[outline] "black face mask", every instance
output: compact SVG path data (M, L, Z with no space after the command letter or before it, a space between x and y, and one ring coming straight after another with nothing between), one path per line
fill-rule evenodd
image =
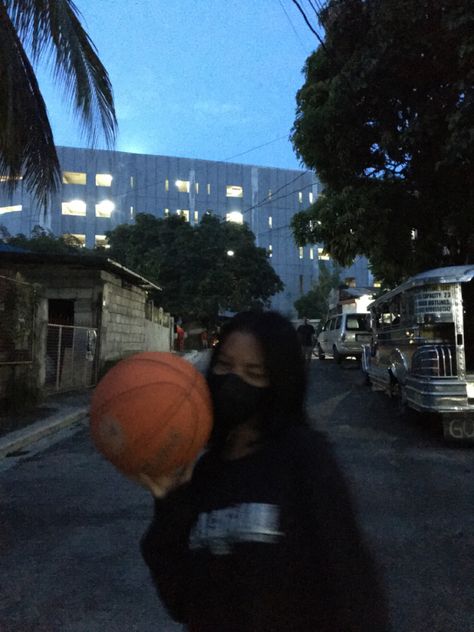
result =
M268 401L269 388L252 386L233 373L228 373L223 375L211 374L208 379L214 410L214 431L220 436L226 435L235 427L263 411Z

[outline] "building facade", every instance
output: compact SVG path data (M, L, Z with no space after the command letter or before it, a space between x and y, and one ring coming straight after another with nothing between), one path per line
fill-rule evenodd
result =
M204 213L211 212L230 221L246 222L255 235L257 245L267 250L271 263L285 285L284 291L272 298L272 307L291 317L295 315L294 301L307 292L318 278L319 271L318 260L327 258L321 246L296 247L289 224L294 214L307 208L319 196L321 185L313 172L185 158L136 154L114 151L59 147L58 152L63 175L62 189L47 209L40 207L20 183L13 195L7 196L0 181L0 225L4 225L11 235L22 233L28 236L37 225L51 230L56 235L72 234L87 247L106 244L105 234L120 224L133 222L138 213L148 213L161 218L180 213L192 224L199 222ZM366 259L360 258L349 268L345 269L342 276L354 278L357 285L372 285Z

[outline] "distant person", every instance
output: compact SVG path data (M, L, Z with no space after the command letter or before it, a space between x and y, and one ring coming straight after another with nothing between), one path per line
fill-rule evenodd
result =
M208 349L208 334L207 330L203 330L201 334L201 343L202 349Z
M313 326L309 323L307 318L305 316L302 323L297 329L298 336L303 352L303 354L306 364L310 364L315 341L315 330Z
M290 321L276 312L239 313L223 327L211 357L208 379L214 410L214 426L207 452L192 466L155 480L142 475L142 481L156 497L154 520L142 540L142 552L159 594L172 617L196 632L387 632L386 604L370 558L357 527L347 486L326 440L308 426L305 413L306 373L297 334Z
M179 325L176 326L177 342L177 349L180 353L184 351L184 346L185 332L183 328Z

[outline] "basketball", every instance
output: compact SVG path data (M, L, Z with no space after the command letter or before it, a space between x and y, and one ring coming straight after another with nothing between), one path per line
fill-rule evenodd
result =
M153 478L173 471L192 462L206 445L212 426L212 406L206 380L194 366L180 357L167 352L146 352L131 356L119 362L98 383L92 397L90 413L90 426L92 439L99 452L125 475L132 476L143 473Z

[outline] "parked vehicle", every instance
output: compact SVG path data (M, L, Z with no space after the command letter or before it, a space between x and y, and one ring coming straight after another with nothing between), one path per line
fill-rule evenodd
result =
M411 278L398 287L380 297L369 306L373 333L370 343L365 344L362 359L362 367L374 388L399 397L402 407L409 407L415 410L439 413L442 420L444 436L448 438L474 440L474 266L454 266L426 271Z
M317 338L317 351L319 359L324 359L326 355L331 355L338 364L346 357L350 356L360 358L362 354L363 345L367 343L371 340L371 335L369 325L369 313L343 313L330 316L323 326Z

